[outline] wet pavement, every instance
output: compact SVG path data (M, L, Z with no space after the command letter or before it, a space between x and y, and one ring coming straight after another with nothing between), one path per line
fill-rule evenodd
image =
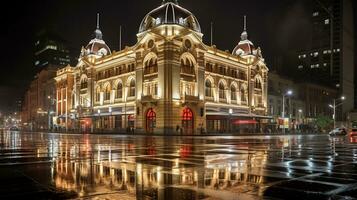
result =
M255 136L164 137L99 135L5 132L0 132L0 199L127 199L190 200L203 199L208 200L235 199L357 199L357 143L357 139L346 137L330 137L326 135Z

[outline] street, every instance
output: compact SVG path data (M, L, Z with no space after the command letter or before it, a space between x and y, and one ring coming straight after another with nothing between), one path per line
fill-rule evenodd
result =
M249 136L208 136L204 137L196 136L175 137L151 136L91 135L47 133L32 133L3 131L0 136L0 174L1 180L0 199L73 199L77 198L96 199L220 199L296 199L328 199L357 198L357 142L356 138L342 137L331 137L327 135Z

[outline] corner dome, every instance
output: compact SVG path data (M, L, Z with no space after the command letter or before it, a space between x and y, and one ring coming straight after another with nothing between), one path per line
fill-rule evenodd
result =
M180 7L177 3L177 1L168 1L164 0L162 4L162 5L148 13L144 18L141 23L139 29L139 33L144 32L152 28L165 24L175 24L188 28L197 32L201 33L201 29L198 21L196 17L189 11L184 8Z
M233 55L240 56L251 55L255 55L256 53L256 49L253 43L248 39L248 35L246 27L246 16L244 16L244 29L241 35L241 39L237 46L234 49L232 53Z
M99 14L97 14L97 26L95 31L94 32L94 37L88 44L81 52L81 57L89 55L105 56L111 54L111 51L109 47L108 47L103 39L103 35L102 32L99 27Z

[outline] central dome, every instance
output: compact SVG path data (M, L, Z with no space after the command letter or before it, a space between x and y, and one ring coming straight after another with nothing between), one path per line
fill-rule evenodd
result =
M168 2L164 1L164 3L159 7L153 10L146 15L140 24L139 33L144 32L152 28L165 24L176 24L190 29L201 33L201 29L198 21L194 15L189 11L179 6L176 1L172 2Z

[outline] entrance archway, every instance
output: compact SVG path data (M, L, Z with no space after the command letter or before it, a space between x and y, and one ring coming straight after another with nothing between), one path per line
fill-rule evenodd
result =
M193 134L194 128L194 120L193 113L191 109L186 107L183 111L182 118L182 123L183 133L186 134Z
M153 133L154 129L156 126L156 115L155 111L151 108L149 109L148 110L146 116L146 129L147 133Z

